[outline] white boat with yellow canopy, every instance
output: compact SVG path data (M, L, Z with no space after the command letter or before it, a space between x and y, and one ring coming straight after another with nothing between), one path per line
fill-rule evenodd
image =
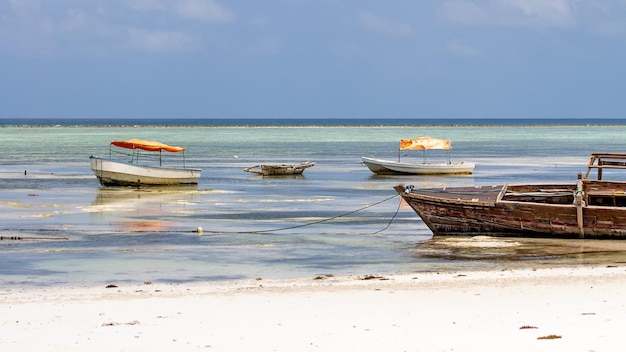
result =
M174 185L197 184L201 174L201 169L186 168L184 154L185 147L171 146L158 142L135 139L129 140L118 140L110 142L109 158L90 156L91 169L102 186L130 186L153 185ZM163 151L171 153L180 153L182 159L177 163L180 167L163 167L164 159ZM120 160L123 156L127 161ZM112 158L115 153L117 158Z
M454 163L450 161L450 154L451 144L450 140L446 140L427 137L422 137L411 139L402 139L399 145L397 161L391 160L380 159L373 157L362 157L362 162L373 172L379 174L420 174L425 175L448 174L471 174L475 167L475 163L467 162L458 162ZM447 162L426 162L426 151L432 149L447 150ZM423 150L423 161L407 161L401 160L401 152L408 150Z

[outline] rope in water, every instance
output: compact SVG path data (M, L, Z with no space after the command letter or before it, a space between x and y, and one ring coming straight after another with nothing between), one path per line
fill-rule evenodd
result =
M204 230L200 228L191 231L187 230L171 231L173 230L161 231L140 230L128 231L115 231L118 232L145 233L158 233L162 232L173 233L188 233L192 232L199 233L226 234L256 234L276 232L288 230L305 227L327 222L359 212L383 203L398 197L397 194L377 202L367 205L355 210L327 218L302 224L266 230L246 231L210 231ZM46 237L24 236L0 236L0 240L69 240L65 237ZM372 234L377 234L387 229L395 219L400 209L401 202L399 202L396 211L388 223L381 229ZM40 229L39 231L54 232L63 230L47 229Z
M397 194L395 195L374 203L352 211L331 217L303 224L273 229L268 230L248 231L202 231L209 233L219 233L242 234L254 234L274 232L282 231L314 225L330 221L353 214L364 210L380 204L390 200L398 196ZM382 229L374 233L375 234L383 231L390 226L391 223L396 216L399 210L399 205L398 209L394 215L389 223Z
M374 235L380 233L389 228L391 224L395 219L399 212L402 202L398 202L398 205L394 214L385 227L384 227L380 230L377 231L372 234Z

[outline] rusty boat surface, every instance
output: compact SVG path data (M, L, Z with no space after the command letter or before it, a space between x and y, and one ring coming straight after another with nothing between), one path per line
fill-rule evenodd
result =
M579 173L577 181L570 184L530 184L417 189L410 185L399 184L393 188L421 218L435 236L475 236L479 235L517 237L575 238L600 239L626 239L626 182L602 180L603 170L626 169L626 154L602 153L592 153L586 174ZM589 179L590 174L596 172L597 178Z

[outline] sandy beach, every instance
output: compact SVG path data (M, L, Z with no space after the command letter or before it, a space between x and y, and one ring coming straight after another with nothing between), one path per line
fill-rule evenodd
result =
M539 351L599 351L620 350L615 344L621 341L626 320L626 298L623 291L626 274L625 266L580 267L479 272L418 273L406 275L369 275L345 277L326 276L293 280L254 280L192 284L162 284L146 282L130 286L111 282L110 287L75 287L14 289L5 287L0 292L0 348L4 351L137 351L141 350L164 351L204 350L209 351Z

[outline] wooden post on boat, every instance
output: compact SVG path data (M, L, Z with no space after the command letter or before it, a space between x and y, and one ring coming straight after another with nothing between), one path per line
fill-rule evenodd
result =
M584 203L583 198L583 185L582 174L578 173L577 187L575 193L575 200L577 215L577 222L579 229L580 234L579 235L580 238L584 238L584 230L583 207Z

